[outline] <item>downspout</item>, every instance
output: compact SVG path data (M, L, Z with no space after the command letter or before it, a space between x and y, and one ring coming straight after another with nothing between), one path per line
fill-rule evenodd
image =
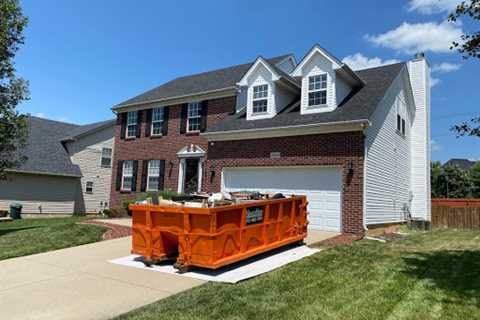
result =
M366 129L367 131L367 125L365 125L364 128L364 134L365 138L364 147L364 155L363 176L363 223L363 227L366 232L368 229L366 221L366 193L367 163L368 156L367 139L367 134Z

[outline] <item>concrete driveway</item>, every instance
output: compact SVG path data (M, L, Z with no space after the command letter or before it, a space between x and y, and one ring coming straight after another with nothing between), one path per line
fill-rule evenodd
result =
M0 261L0 319L83 319L107 319L196 286L204 282L194 279L133 268L112 264L106 261L130 255L131 237L101 242L40 254Z

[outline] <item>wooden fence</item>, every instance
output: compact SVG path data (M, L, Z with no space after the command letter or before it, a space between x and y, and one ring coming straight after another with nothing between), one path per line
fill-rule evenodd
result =
M432 199L432 228L447 228L470 229L480 229L480 199Z

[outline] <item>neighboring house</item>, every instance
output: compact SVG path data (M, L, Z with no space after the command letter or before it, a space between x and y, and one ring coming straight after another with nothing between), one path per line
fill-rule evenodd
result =
M28 117L29 134L27 144L19 153L26 156L27 160L20 168L9 170L6 181L0 181L0 210L8 210L10 204L14 202L23 204L23 213L36 214L56 214L95 213L109 206L112 161L115 119L87 125L76 125L35 117Z
M465 159L461 159L455 158L449 160L441 166L444 168L450 166L455 166L462 170L468 171L472 169L475 165L478 162Z
M423 55L417 55L412 61L358 71L354 71L316 44L298 64L292 54L269 59L257 58L255 62L179 78L117 105L113 109L117 116L111 204L118 207L123 199L134 198L141 192L166 189L182 192L203 191L209 192L251 190L304 194L308 196L310 228L349 233L361 233L371 225L401 222L410 214L416 218L430 219L430 136L430 92L429 67Z

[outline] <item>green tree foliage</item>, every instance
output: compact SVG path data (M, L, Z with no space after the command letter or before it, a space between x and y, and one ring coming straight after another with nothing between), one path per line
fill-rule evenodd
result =
M472 168L470 173L473 187L472 190L472 196L475 198L480 199L480 162L479 160L473 168Z
M26 159L18 153L18 149L25 144L27 132L27 123L25 117L18 112L16 108L20 102L28 98L28 83L15 75L15 68L13 60L20 45L24 43L23 31L27 23L27 19L22 13L21 9L17 0L0 0L0 179L5 179L6 175L5 170L19 165Z
M441 167L440 162L431 162L431 192L432 198L480 198L480 161L470 170L463 170L456 166Z
M464 58L474 57L475 58L480 58L480 31L462 34L461 42L453 42L451 48L459 51ZM465 1L462 1L456 8L454 12L449 15L448 20L454 23L458 18L466 17L476 21L480 21L480 0L469 0ZM480 117L475 117L458 125L453 126L451 130L457 134L457 137L466 136L473 136L480 137Z

